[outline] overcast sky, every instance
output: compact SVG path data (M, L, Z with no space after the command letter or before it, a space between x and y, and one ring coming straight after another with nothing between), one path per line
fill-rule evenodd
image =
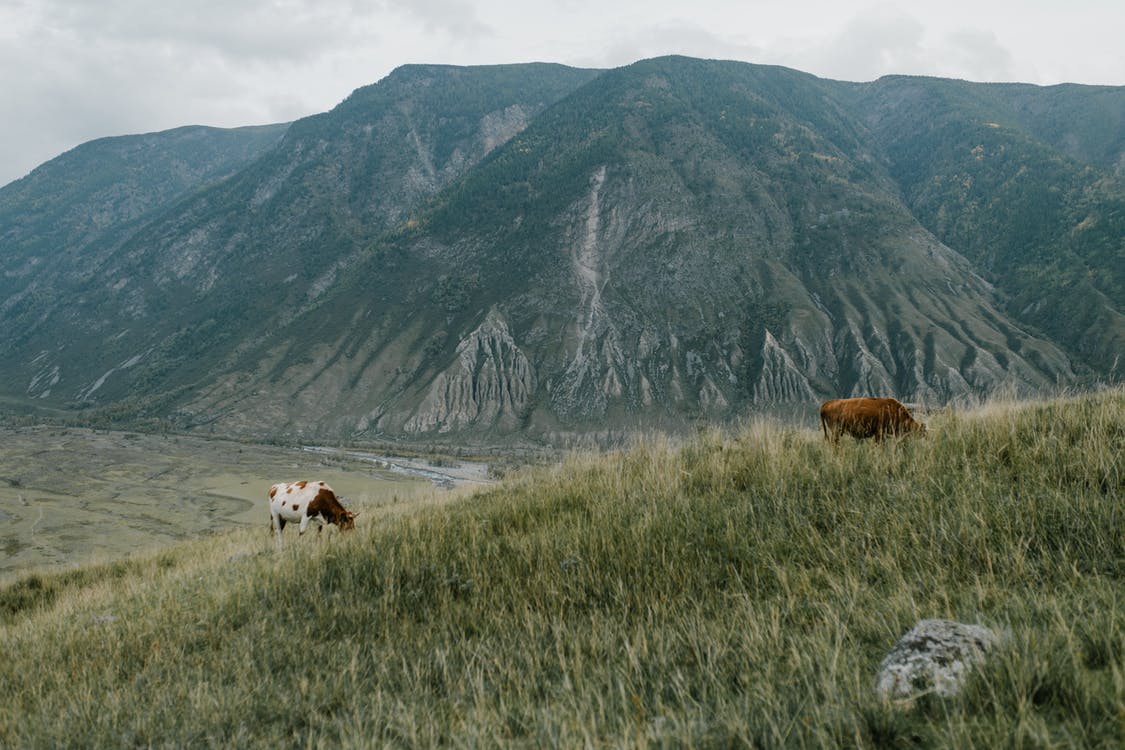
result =
M377 81L403 62L478 64L548 61L586 67L615 67L643 58L672 53L784 65L838 80L870 80L889 73L923 74L983 81L1062 82L1125 85L1125 3L1121 0L932 0L928 2L843 2L836 0L295 0L0 0L0 186L74 146L97 137L156 131L188 124L234 126L286 121L330 109L356 88Z

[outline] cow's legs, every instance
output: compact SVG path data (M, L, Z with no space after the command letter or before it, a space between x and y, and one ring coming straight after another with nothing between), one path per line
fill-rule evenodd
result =
M278 548L280 549L282 544L281 533L285 525L285 520L281 518L279 514L271 513L272 524L275 534Z
M300 522L299 534L304 534L311 520L316 522L318 533L323 528L324 522L319 515L312 515L314 516L305 515Z

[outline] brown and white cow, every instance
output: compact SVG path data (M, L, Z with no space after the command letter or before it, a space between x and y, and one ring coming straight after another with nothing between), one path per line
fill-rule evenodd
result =
M287 522L299 523L299 534L304 534L310 521L315 520L318 525L318 534L326 523L336 524L341 531L354 530L354 519L357 514L347 510L341 505L335 492L323 481L302 481L273 484L269 491L271 522L277 538L277 545L281 547L281 532Z
M925 434L926 430L924 425L914 420L908 409L895 398L848 398L825 401L820 408L820 420L825 439L837 443L841 434L847 434L858 439L874 438L878 442L888 435Z

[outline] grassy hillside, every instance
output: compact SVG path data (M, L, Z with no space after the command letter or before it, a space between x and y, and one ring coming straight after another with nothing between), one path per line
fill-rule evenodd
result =
M1066 400L932 414L929 439L881 446L846 442L832 450L813 432L763 424L730 438L708 432L679 447L655 440L618 455L573 458L448 506L402 514L400 506L370 510L350 537L288 539L279 554L262 528L177 545L153 557L25 580L1 590L0 746L495 746L996 746L1120 747L1125 733L1125 390ZM924 698L910 707L882 706L872 692L878 663L900 635L925 616L979 622L1008 634L1004 645L972 679L959 699Z
M321 453L291 447L259 445L181 435L135 433L52 427L12 427L0 423L0 586L33 569L73 566L121 558L145 549L155 549L235 526L260 526L269 516L263 500L270 485L281 480L312 476L326 481L350 503L372 506L432 494L431 482L341 452Z

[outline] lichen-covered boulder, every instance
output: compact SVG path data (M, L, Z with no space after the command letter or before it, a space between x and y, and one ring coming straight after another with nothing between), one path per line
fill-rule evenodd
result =
M973 665L981 663L986 653L998 643L1000 637L987 627L937 619L921 620L902 637L881 663L875 691L884 700L903 699L930 692L946 698L958 694Z

